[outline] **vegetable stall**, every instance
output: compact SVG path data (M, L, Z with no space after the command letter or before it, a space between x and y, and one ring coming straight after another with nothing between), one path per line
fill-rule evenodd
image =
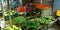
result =
M52 22L56 20L53 20L53 16L51 14L52 10L51 12L52 9L52 6L50 6L46 4L45 5L42 1L43 4L42 5L39 1L38 3L39 0L36 0L37 2L31 0L31 1L26 0L26 2L23 0L4 0L6 1L2 0L4 1L5 4L6 2L6 8L3 7L3 14L5 22L5 26L4 30L48 30L50 24L51 25L52 25L51 21ZM21 3L21 1L22 1L22 2ZM28 3L27 4L27 2L28 2ZM23 5L23 3L24 3L24 4ZM46 13L46 11L47 11L47 12Z

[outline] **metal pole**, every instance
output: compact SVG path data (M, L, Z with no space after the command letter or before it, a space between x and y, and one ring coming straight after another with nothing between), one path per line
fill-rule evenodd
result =
M42 5L43 1L43 0L41 0L40 2Z
M54 5L54 0L52 0L52 16L54 16L53 13L54 13L53 9Z
M10 26L12 26L12 21L11 16L10 13L11 15L11 10L9 4L9 0L7 0L8 6L9 14Z
M20 5L22 6L22 0L19 0Z
M2 9L3 18L4 22L6 21L5 20L4 16L3 12L4 14L3 4L3 0L1 0L1 5ZM3 29L5 28L5 25L6 27L5 23L4 23L4 27L3 25L4 28L1 29L1 30L5 30Z

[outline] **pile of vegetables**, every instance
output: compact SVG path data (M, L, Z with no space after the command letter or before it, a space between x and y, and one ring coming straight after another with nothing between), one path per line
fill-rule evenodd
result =
M23 29L16 27L14 24L12 27L10 26L5 27L5 30L21 30Z
M10 15L9 12L4 12L4 14L3 12L4 16L14 15L16 12L13 10L12 9Z
M25 11L25 7L21 6L18 7L18 12L24 12Z
M14 24L17 25L21 24L22 23L26 20L24 16L18 16L20 17L16 17L14 20Z
M38 28L40 25L39 21L33 20L32 19L28 20L25 19L24 16L20 16L14 19L14 23L15 25L19 25L19 24L25 28L26 29L33 28L31 29L35 28Z
M17 12L13 10L11 10L10 14L7 10L7 13L5 10L4 14L3 12L5 20L9 20L9 15L11 15L11 18L14 18L13 14L14 16Z
M14 23L15 25L19 25L19 24L25 28L25 29L29 30L31 27L31 29L35 29L39 27L40 27L41 24L45 25L48 24L46 25L50 24L50 23L52 20L52 16L45 16L37 18L37 20L35 19L30 19L26 20L24 16L20 16L14 19Z
M3 12L4 16L8 16L9 15L8 12L4 12L4 14Z
M41 24L50 24L50 23L52 20L52 16L44 16L39 18L36 20L40 21Z
M37 3L36 2L35 7L41 9L46 9L51 8L51 6L44 4Z
M40 25L41 24L37 21L26 21L22 23L22 26L26 28L27 30L31 28L32 30L34 28L35 29L39 27Z

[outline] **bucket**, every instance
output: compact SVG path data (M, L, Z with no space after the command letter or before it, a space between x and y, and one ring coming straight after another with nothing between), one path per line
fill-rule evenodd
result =
M48 8L50 9L43 9L41 15L42 16L50 16L52 12L52 9L51 11L52 8Z

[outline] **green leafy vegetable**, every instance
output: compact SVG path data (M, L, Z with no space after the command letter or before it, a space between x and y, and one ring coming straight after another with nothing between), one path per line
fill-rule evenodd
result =
M40 25L41 24L37 21L25 21L25 23L24 21L22 25L27 29L32 28L38 28Z
M8 26L4 29L6 30L20 30L22 28L19 28L14 25L12 27Z
M17 16L14 20L14 23L15 25L20 24L25 21L25 20L24 16L20 16L18 18Z
M45 16L38 18L38 21L40 21L40 23L45 24L50 24L50 23L52 20L52 16Z
M14 30L9 26L4 29L6 30Z
M19 30L19 28L14 25L11 27L15 30Z

